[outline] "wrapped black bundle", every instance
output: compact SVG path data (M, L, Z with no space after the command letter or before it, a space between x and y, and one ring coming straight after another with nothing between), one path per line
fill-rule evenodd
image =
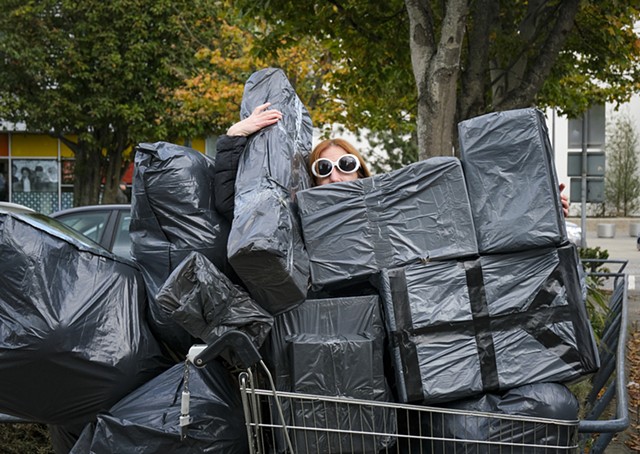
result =
M179 364L139 388L116 404L106 413L99 415L96 423L86 427L70 454L101 454L124 453L149 454L166 453L209 453L246 454L249 449L239 388L225 368L218 361L212 361L203 369L188 366L188 390L190 394L190 415L194 420L187 426L186 437L182 440L179 422L181 414L181 396L186 387L184 380L185 365Z
M192 251L199 251L221 270L226 270L226 245L229 229L228 222L214 209L214 160L191 148L163 142L139 144L136 149L130 232L132 243L132 254L142 270L150 298L151 327L156 335L177 355L186 354L193 340L189 334L176 324L155 300L156 294L174 268Z
M598 369L599 363L594 337L581 293L577 267L577 253L573 244L564 247L528 251L506 255L483 256L476 260L435 262L423 265L415 265L383 272L381 291L383 295L387 324L393 340L393 359L399 396L402 401L431 403L449 401L483 393L503 390L535 382L562 382L573 381Z
M164 359L159 345L149 330L146 319L146 296L143 278L134 263L117 257L60 223L41 215L0 211L0 319L0 412L37 422L58 425L77 425L92 421L98 412L107 409L128 393L170 366Z
M300 192L297 197L306 247L310 257L312 285L317 289L329 285L346 285L365 278L381 270L424 260L439 260L477 254L477 247L472 217L460 162L455 158L438 157L419 162L393 172L353 181L321 186Z
M266 338L273 323L273 317L260 306L241 288L235 285L203 255L193 251L171 274L157 295L157 301L171 316L175 321L193 336L204 341L208 344L212 344L227 331L238 330L245 332L253 341L256 347L260 347Z
M287 310L302 302L306 298L309 275L308 257L302 240L298 218L293 202L297 191L311 186L311 181L306 169L306 161L311 150L312 126L309 114L282 71L278 69L271 68L255 72L246 83L241 108L241 118L247 118L256 107L267 102L283 113L283 118L275 124L259 131L250 137L240 161L235 187L235 202L234 217L228 243L228 254L230 263L255 300L271 313L276 314Z
M309 300L292 310L277 316L272 331L265 346L265 359L275 375L276 388L281 391L382 401L391 401L392 397L385 379L383 361L385 334L380 312L378 295L361 297ZM297 426L318 427L366 432L371 433L387 431L393 432L395 425L395 413L390 410L342 403L329 403L320 401L299 406L283 401L286 419ZM325 432L316 432L311 436L305 430L291 431L293 447L296 452L329 452L376 453L381 449L392 445L396 440L383 436L355 436ZM283 450L282 439L278 446Z
M462 452L469 454L487 454L508 452L515 454L561 454L575 451L578 445L577 435L579 404L576 398L567 387L556 383L537 383L515 388L500 394L487 394L480 397L446 404L447 409L463 410L460 414L450 413L435 414L430 418L422 418L422 428L414 428L415 433L428 433L436 439L428 443L429 450L406 450L411 453L439 453ZM496 414L489 416L481 416L463 413L482 412ZM512 418L505 415L518 415L526 418Z
M567 241L567 236L553 154L543 113L536 109L530 108L487 114L461 122L458 126L461 158L471 204L480 253L503 253L542 247L558 246Z

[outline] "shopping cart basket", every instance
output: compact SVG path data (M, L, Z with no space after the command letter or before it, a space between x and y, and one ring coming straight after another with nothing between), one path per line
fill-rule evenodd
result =
M570 453L587 452L595 454L604 452L614 435L626 429L629 423L625 377L625 353L627 322L627 276L623 273L627 261L606 261L607 265L620 264L618 272L594 272L590 274L612 280L608 320L598 346L602 365L591 381L591 389L585 403L587 415L580 421L569 421L384 402L276 391L272 376L248 338L240 332L228 332L217 344L225 347L210 346L194 361L198 366L219 355L222 348L235 353L235 363L243 369L239 377L251 454L284 453L448 453ZM375 418L380 414L392 414L393 418Z
M270 372L249 340L243 333L231 331L193 359L198 366L219 355L224 348L226 356L233 354L233 363L244 369L239 377L251 454L283 453L289 454L320 453L336 454L371 453L560 453L577 453L579 420L571 421L442 408L277 391ZM212 349L216 344L225 346Z

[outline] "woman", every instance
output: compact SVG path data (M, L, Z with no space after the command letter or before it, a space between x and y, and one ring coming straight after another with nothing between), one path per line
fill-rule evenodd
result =
M343 139L339 138L325 140L316 145L309 157L309 172L314 178L314 182L316 186L338 182L346 181L350 181L371 176L370 172L365 162L359 152L350 143Z

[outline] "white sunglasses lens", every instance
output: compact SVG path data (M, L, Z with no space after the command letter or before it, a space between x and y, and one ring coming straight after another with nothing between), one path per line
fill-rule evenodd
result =
M358 168L358 161L356 157L352 155L344 155L339 159L338 164L338 168L344 173L351 173L355 172Z
M329 176L331 173L333 168L333 164L330 160L322 158L322 159L317 160L315 164L315 169L318 176L323 177Z

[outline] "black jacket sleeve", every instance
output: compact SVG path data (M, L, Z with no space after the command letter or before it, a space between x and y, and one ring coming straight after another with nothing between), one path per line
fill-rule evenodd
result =
M247 141L247 137L241 136L231 136L223 135L218 138L216 146L217 153L216 154L214 178L214 188L215 206L216 210L231 222L233 220L235 187L235 182L238 170L238 166L240 157L245 148Z

